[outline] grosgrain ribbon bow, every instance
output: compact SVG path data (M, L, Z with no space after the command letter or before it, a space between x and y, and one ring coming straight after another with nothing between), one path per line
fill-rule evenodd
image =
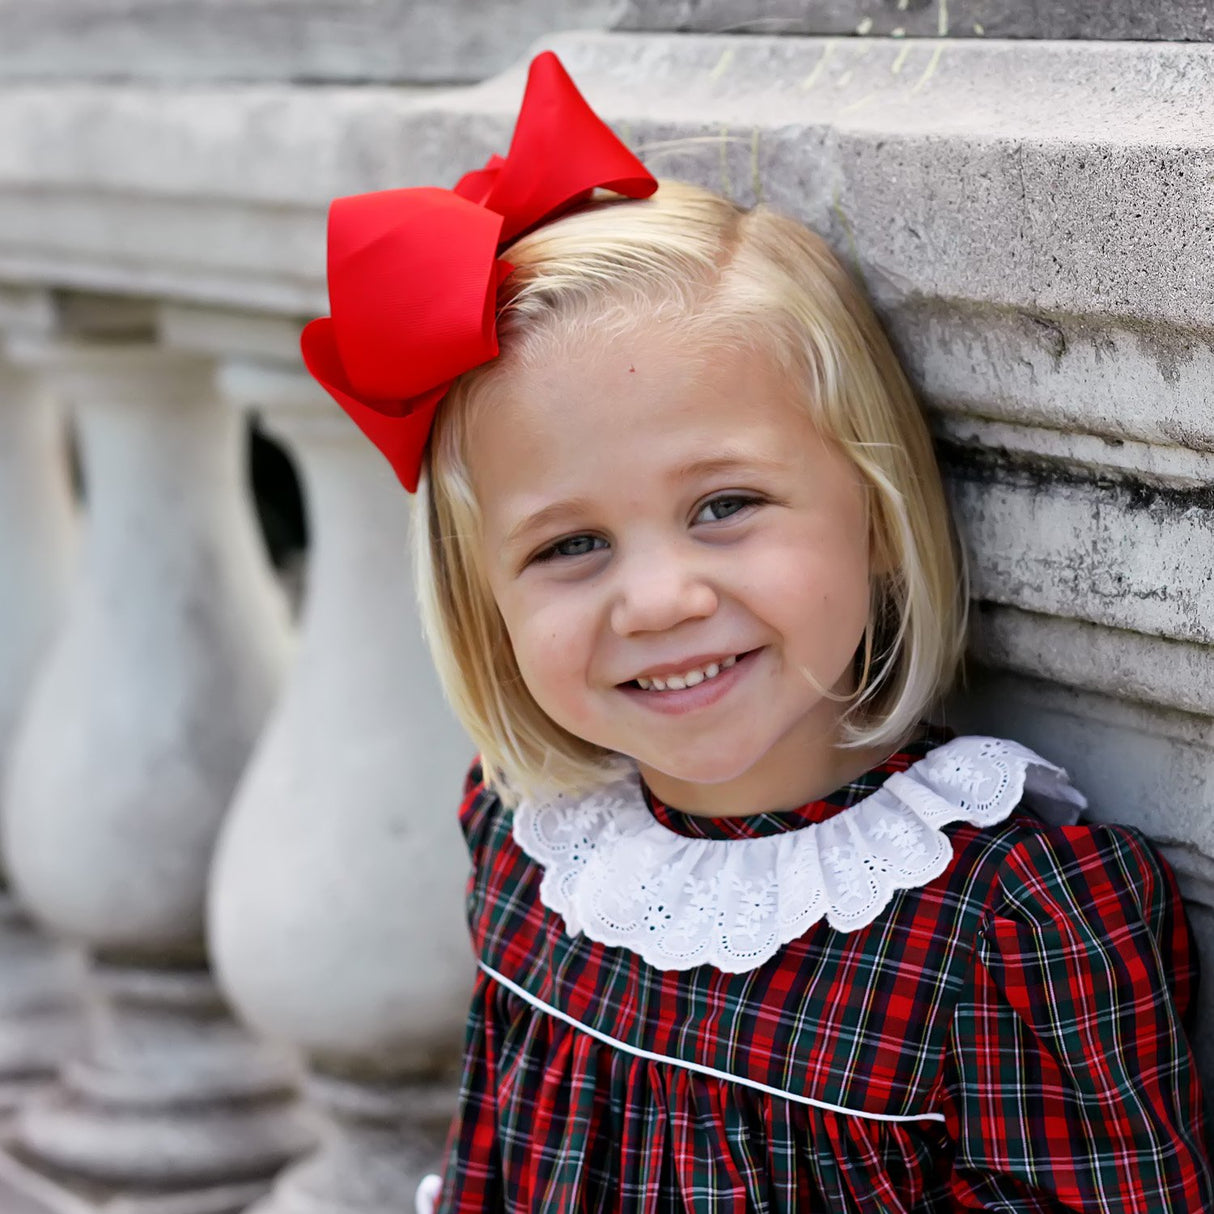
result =
M416 491L424 449L437 406L457 376L497 356L496 289L513 267L498 254L514 238L605 188L632 198L646 198L658 188L656 180L589 107L554 53L545 52L534 58L507 158L493 156L483 169L465 174L453 190L427 187L381 191L336 199L329 208L328 279L331 316L311 321L301 335L301 351L308 370L388 459L408 492Z

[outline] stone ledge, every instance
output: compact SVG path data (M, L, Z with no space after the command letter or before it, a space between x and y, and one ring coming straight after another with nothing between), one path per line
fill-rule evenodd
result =
M749 32L768 34L885 35L915 37L1165 40L1214 41L1214 13L1204 0L1037 0L1030 5L1018 0L750 0L627 0L619 28L654 31Z
M1208 210L1214 134L1201 106L1214 66L1214 47L1156 44L960 43L591 34L552 39L590 99L641 151L655 171L712 184L748 204L760 197L806 220L853 257L884 308L902 301L1017 311L1035 317L1104 318L1151 338L1151 326L1173 326L1206 346L1214 295L1205 267L1214 262L1214 229L1193 220ZM479 86L458 90L245 87L160 90L122 86L11 86L0 93L0 277L141 291L308 313L323 305L323 215L328 200L338 194L413 184L446 183L505 144L523 81L520 68Z
M980 663L1028 677L1146 705L1214 717L1214 651L1209 647L1093 624L1086 621L1031 612L1015 607L986 602L974 606L971 617L971 648Z
M1 0L0 5L0 80L148 80L174 84L203 81L266 80L447 83L482 79L520 57L534 39L555 29L606 27L619 13L615 0L514 0L506 15L494 0L62 0Z
M1214 484L1214 454L1170 444L1113 439L1102 433L1076 432L1049 427L1014 424L955 411L955 405L949 411L939 411L934 419L937 436L949 446L998 451L1014 459L1044 459L1056 462L1072 473L1103 479L1112 484L1119 480L1139 486L1185 490L1199 490ZM976 407L987 403L980 397L974 403ZM933 398L936 409L940 410L939 398ZM1089 392L1098 386L1088 385Z
M971 558L974 597L1064 619L1080 618L1102 625L1207 647L1214 645L1214 489L1166 489L1131 480L1109 479L1034 456L1024 457L985 448L946 448L942 449L944 471Z
M1211 483L1209 459L1214 452L1214 399L1207 388L1214 379L1214 335L1208 330L1096 317L968 307L962 301L930 301L914 296L885 311L905 364L922 392L945 417L940 428L954 434L983 425L986 441L1018 443L1011 427L1054 431L1034 438L1037 449L1066 458L1068 448L1084 464L1132 471L1162 481ZM1083 435L1099 437L1084 445Z

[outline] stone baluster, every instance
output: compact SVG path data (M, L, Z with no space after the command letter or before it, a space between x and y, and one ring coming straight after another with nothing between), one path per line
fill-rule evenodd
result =
M76 417L89 505L78 586L66 625L39 677L13 751L3 832L4 850L19 898L49 932L84 945L91 959L87 1045L48 1096L23 1107L15 1129L21 1155L71 1190L77 1177L105 1209L106 1195L151 1185L166 1201L137 1208L213 1214L241 1209L265 1190L265 1178L313 1141L293 1094L293 1059L256 1042L229 1016L208 971L204 940L204 894L213 845L234 787L277 691L286 652L286 616L255 531L244 487L242 427L215 395L211 361L113 335L110 340L64 339L20 351L27 362L37 359ZM9 1155L9 1179L21 1163Z
M450 1073L461 1048L473 967L461 905L468 862L455 815L471 745L446 709L420 633L407 559L408 498L381 457L298 366L295 335L282 327L265 342L282 360L230 362L220 379L233 405L257 404L269 431L284 440L301 465L311 538L298 660L225 823L212 876L209 938L219 980L235 1006L251 1024L302 1049L310 1066L305 1092L324 1118L321 1150L284 1174L258 1214L383 1214L412 1208L415 1181L438 1164L455 1096Z
M17 722L36 670L60 622L69 587L74 552L75 522L62 417L34 374L4 357L0 342L0 790ZM30 923L0 875L0 1110L11 1111L32 1089L48 1081L61 1061L78 1045L81 960L76 952L49 943ZM20 293L6 290L0 311L8 329L49 321L42 293Z

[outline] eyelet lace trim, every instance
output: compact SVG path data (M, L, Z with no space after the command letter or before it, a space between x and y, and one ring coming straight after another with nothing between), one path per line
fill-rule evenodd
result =
M940 828L958 820L985 827L1004 820L1024 797L1050 822L1074 821L1087 801L1068 782L1065 771L1013 741L969 735L944 743L902 773L893 773L879 789L828 820L774 836L739 840L689 839L656 822L645 803L635 770L580 799L558 798L546 803L524 802L515 810L513 834L522 850L545 869L539 893L544 905L562 917L570 934L629 949L660 970L683 970L707 963L730 974L754 969L825 916L831 927L848 933L871 924L899 890L922 887L944 871L952 856L952 845Z

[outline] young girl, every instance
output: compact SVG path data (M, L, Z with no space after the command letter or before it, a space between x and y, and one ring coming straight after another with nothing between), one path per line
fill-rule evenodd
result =
M1009 740L951 735L925 723L960 661L967 600L924 419L870 308L821 240L791 220L670 181L658 185L585 106L553 56L537 59L510 153L449 191L413 189L338 201L330 219L332 314L305 333L307 364L418 491L417 578L433 651L452 704L480 748L460 813L473 861L467 906L479 968L444 1176L424 1182L418 1209L539 1211L1190 1212L1214 1209L1197 1078L1182 1023L1194 990L1194 959L1174 878L1133 829L1075 824L1083 800L1056 765Z

